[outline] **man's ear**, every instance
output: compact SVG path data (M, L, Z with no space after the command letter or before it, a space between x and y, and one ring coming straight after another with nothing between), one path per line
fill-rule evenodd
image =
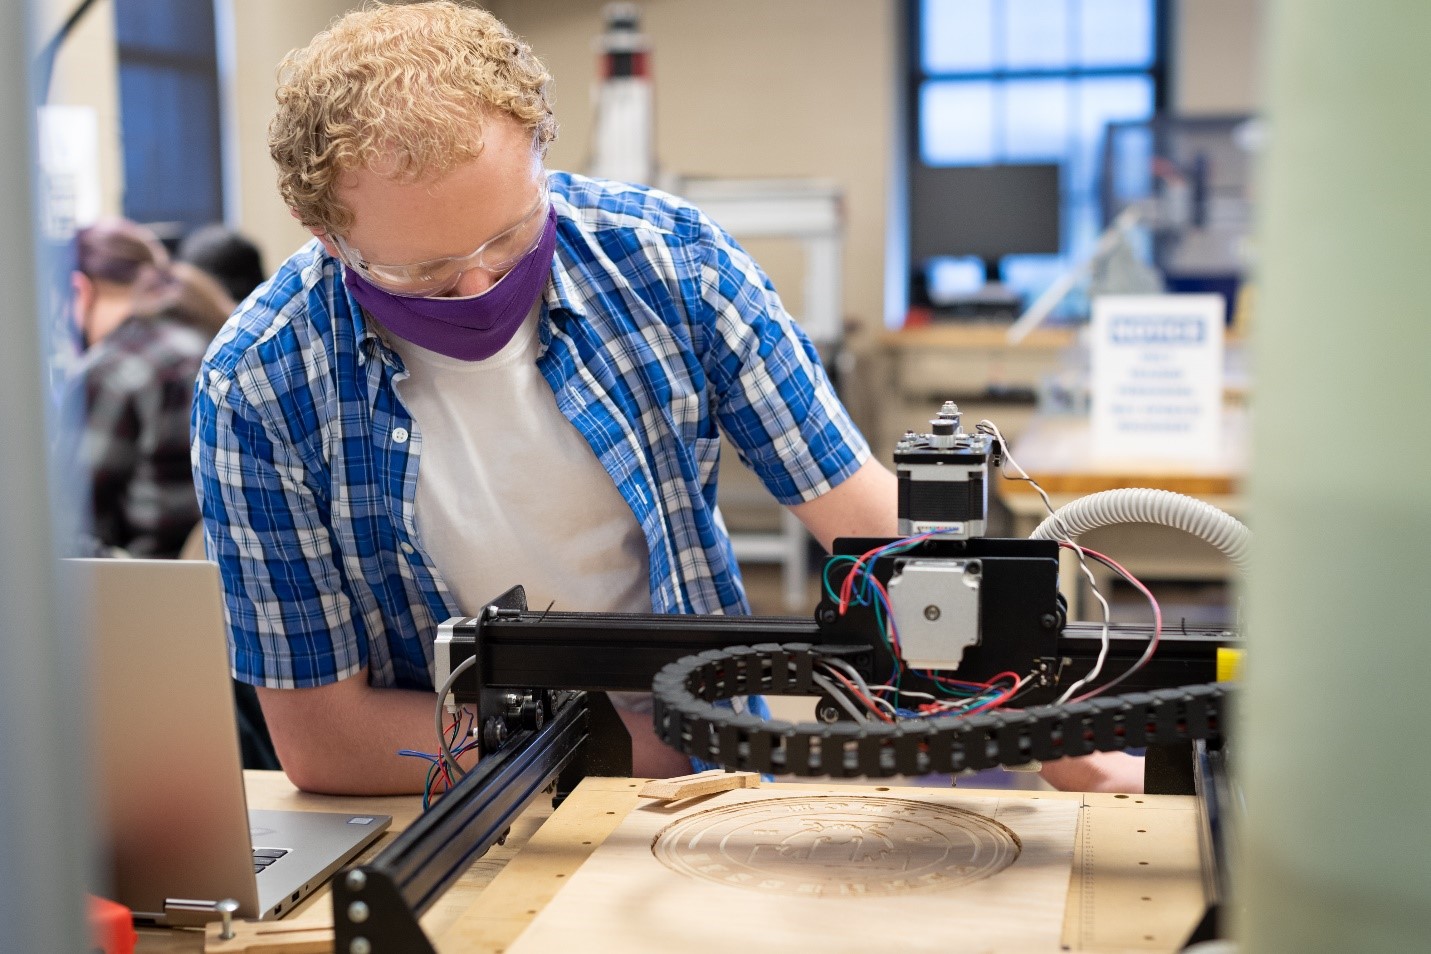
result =
M337 248L335 244L326 232L318 229L308 228L307 230L319 240L329 255L336 259L340 257ZM301 218L297 210L290 208L290 215L301 223Z

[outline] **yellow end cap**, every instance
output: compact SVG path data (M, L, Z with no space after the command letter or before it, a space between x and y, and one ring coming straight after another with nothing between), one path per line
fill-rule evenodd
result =
M1240 679L1244 650L1219 647L1216 658L1216 677L1218 682L1235 681Z

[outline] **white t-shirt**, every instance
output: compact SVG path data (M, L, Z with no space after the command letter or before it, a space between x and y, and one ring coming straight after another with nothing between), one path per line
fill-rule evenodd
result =
M398 393L414 419L413 434L419 461L415 506L418 537L464 613L473 613L515 584L525 586L529 608L597 612L651 612L647 544L635 517L585 439L559 410L552 390L536 366L539 302L510 343L489 359L474 362L450 358L389 334L386 339L407 365L408 376L397 382Z

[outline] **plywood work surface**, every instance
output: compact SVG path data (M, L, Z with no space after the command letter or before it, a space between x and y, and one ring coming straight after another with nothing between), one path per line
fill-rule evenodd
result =
M479 897L436 941L439 951L515 954L564 949L591 951L728 951L752 943L765 950L868 951L872 942L917 951L1174 951L1201 914L1203 901L1197 852L1195 803L1191 798L781 783L673 805L637 805L638 780L588 778ZM749 799L776 799L774 814L744 826L736 809ZM830 876L830 871L862 858L864 873L858 878ZM811 858L823 877L807 878ZM1017 840L1017 855L1009 858L1009 834ZM728 852L708 850L723 841Z

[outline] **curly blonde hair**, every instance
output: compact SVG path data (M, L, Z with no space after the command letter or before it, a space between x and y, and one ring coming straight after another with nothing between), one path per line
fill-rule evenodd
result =
M280 194L305 228L340 235L352 224L352 212L337 199L336 187L346 172L380 167L383 175L409 182L444 173L481 153L483 120L494 115L508 115L530 130L536 155L544 155L557 130L548 93L551 77L528 45L488 12L447 0L419 3L375 6L345 14L303 48L289 53L280 66L276 113L269 126L269 151L277 167Z

